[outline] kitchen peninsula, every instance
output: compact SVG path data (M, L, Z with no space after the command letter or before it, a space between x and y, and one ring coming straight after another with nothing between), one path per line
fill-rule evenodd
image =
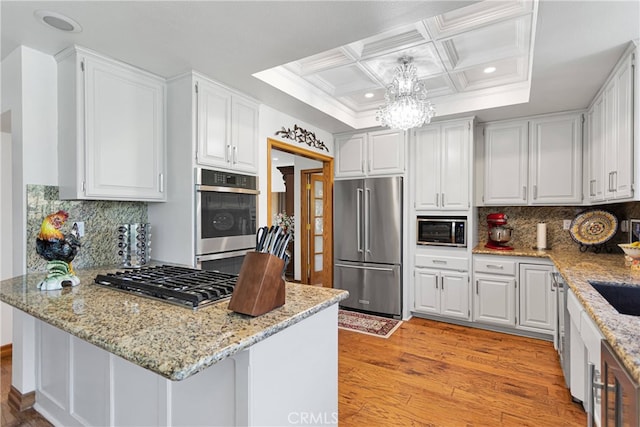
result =
M93 283L95 276L114 271L103 269L88 269L77 272L81 282L77 287L45 292L36 289L43 273L25 275L0 282L0 300L14 307L14 333L21 341L13 353L14 365L19 367L23 391L14 377L12 392L22 396L35 389L35 408L55 425L291 425L306 419L322 420L324 424L337 423L337 321L338 303L349 295L344 291L287 283L285 305L261 316L251 317L228 311L226 301L196 311L103 288Z

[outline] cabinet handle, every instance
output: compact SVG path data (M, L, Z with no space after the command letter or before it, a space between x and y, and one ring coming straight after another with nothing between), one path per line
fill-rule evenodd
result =
M159 176L159 190L162 194L164 191L164 180L163 173L160 173Z
M436 276L435 284L435 288L437 291L438 287L438 276Z
M478 280L476 280L476 295L480 294L479 293L479 287Z
M448 261L444 260L435 259L431 261L434 263L435 265L435 263L440 264L447 264L447 262Z
M523 200L527 201L526 200L526 186L523 186Z
M228 143L227 148L227 157L226 161L229 163L232 163L231 144L230 146Z
M594 420L595 410L594 412L595 404L600 404L600 397L596 396L597 390L601 390L604 388L604 384L598 381L599 376L595 368L594 364L589 362L588 365L588 401L587 416L588 414L587 425L588 427L592 427L595 425Z
M446 206L445 205L445 193L441 193L441 199L442 207Z
M613 184L611 187L611 191L618 191L618 171L613 171L611 173Z
M536 200L537 198L537 185L534 185L533 188L533 199Z
M441 276L440 278L441 280L441 290L444 290L444 277Z
M487 264L486 267L488 268L499 269L503 269L504 267L503 265Z
M595 194L594 185L596 181L597 180L593 179L591 180L590 181L590 188L589 193L590 191L590 196L595 196Z
M436 207L439 207L439 193L436 193L435 196L435 203Z
M237 162L237 154L238 150L237 146L233 146L233 155L232 160L233 164L236 164Z

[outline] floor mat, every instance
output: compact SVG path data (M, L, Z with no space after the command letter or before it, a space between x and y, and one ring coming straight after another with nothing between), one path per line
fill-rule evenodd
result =
M402 324L402 321L388 318L382 317L356 312L344 310L339 310L338 321L338 327L341 329L349 330L370 335L386 338L390 337L395 330Z

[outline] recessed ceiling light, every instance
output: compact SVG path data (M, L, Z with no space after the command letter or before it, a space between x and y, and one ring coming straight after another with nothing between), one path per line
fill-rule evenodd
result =
M488 73L486 74L492 73L496 71L496 67L490 66L492 67L487 67L484 69L484 73Z
M35 17L41 22L46 25L62 31L69 32L82 32L82 27L77 22L70 18L66 16L56 12L44 10L38 10L34 12Z
M370 98L374 97L374 93L370 92L368 92L364 94L365 99L366 98Z
M272 160L277 161L280 159L277 157L272 157Z

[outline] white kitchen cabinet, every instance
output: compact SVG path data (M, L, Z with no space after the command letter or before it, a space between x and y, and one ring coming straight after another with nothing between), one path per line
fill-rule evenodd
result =
M141 70L78 47L72 47L55 56L58 63L58 112L59 130L58 141L59 183L61 199L86 199L160 201L166 200L165 189L165 86L164 79Z
M523 121L488 123L484 126L484 187L483 204L488 205L505 205L510 206L527 204L528 166L528 121Z
M515 327L516 321L516 302L515 298L517 285L515 276L517 267L515 261L498 256L474 256L473 260L474 266L473 321L477 322L509 327Z
M551 273L554 268L550 265L529 264L519 263L519 306L518 327L535 331L545 331L554 332L556 325L556 290L552 286Z
M467 210L470 206L470 191L469 176L471 168L470 157L470 147L472 143L471 120L460 120L436 124L432 124L414 131L413 136L413 144L415 144L415 166L416 174L415 197L415 208L423 210Z
M488 205L543 205L580 204L582 200L582 115L577 113L548 115L514 121L487 123L484 128L484 179L483 204Z
M440 315L452 318L458 318L466 320L469 318L469 276L467 272L458 272L443 270L437 270L420 268L416 268L415 273L415 281L414 310L423 313Z
M258 105L200 76L195 77L195 86L197 126L196 140L197 150L196 161L199 165L253 173L257 172L258 114Z
M445 251L420 248L415 257L414 284L414 300L412 306L414 312L465 320L470 320L470 294L469 262L467 257Z
M600 402L602 390L595 385L601 381L601 342L604 338L603 334L595 323L590 317L572 290L567 288L567 306L571 323L570 340L570 391L573 398L582 402L583 406L596 425L600 425Z
M579 114L569 114L540 117L530 120L529 129L529 190L528 199L530 204L578 204L582 202L582 126L583 116Z
M634 137L633 133L634 123L633 111L634 95L634 80L633 53L624 57L614 70L612 74L605 84L601 93L595 98L588 113L589 121L589 134L585 159L588 177L586 193L590 202L598 202L623 199L629 199L633 197L634 169Z
M406 139L404 131L392 130L382 130L366 133L361 133L337 136L335 142L337 154L335 160L336 164L335 173L336 178L357 177L399 174L405 173L405 163Z
M505 276L481 274L476 274L474 277L475 282L474 305L474 316L473 321L478 322L513 327L515 326L515 301L516 281L513 276Z

